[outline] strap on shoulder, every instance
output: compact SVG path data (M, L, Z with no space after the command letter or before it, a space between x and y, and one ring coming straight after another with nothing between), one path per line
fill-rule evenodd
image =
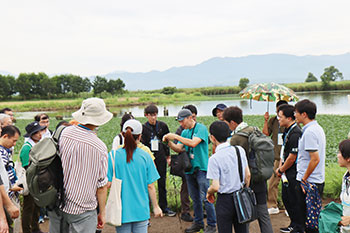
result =
M67 126L62 125L56 129L52 137L57 144L60 137L62 132Z
M238 164L240 179L241 183L243 183L243 177L242 164L240 152L237 146L234 146L235 150L236 150L236 154L238 159Z

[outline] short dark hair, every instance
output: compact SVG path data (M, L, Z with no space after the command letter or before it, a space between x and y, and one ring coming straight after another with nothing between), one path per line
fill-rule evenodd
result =
M283 104L281 105L277 108L277 112L280 112L281 111L286 118L291 117L294 121L295 119L295 114L294 116L295 107L292 105L287 104Z
M34 121L40 122L40 120L44 120L49 119L49 116L45 113L41 113L37 114L34 118Z
M197 115L197 109L194 105L190 104L191 105L186 105L181 108L183 109L187 109L191 111L191 113Z
M10 137L12 137L16 135L17 132L20 137L21 133L19 129L15 126L11 125L8 126L6 126L2 128L1 137L2 137L6 134Z
M56 130L57 129L62 125L69 126L72 124L68 124L70 123L64 120L60 121L56 126Z
M134 116L131 114L126 113L122 116L120 126L121 128L121 132L123 128L123 126L127 120L134 119Z
M240 124L243 120L242 110L239 107L235 106L229 106L231 107L226 108L223 113L223 118L228 122L233 121L237 123L238 124Z
M288 102L284 100L279 100L276 104L276 108L277 108L282 105L284 104L288 104Z
M6 107L2 109L1 108L0 113L5 113L7 111L12 111L12 109Z
M340 142L339 147L339 151L343 157L345 159L346 159L350 158L350 140L348 139L347 139Z
M316 119L315 118L317 112L317 109L316 104L308 99L305 99L300 101L295 104L295 110L301 114L305 112L310 120Z
M152 104L149 105L144 109L144 113L147 114L158 113L158 109L156 105Z
M222 121L215 121L210 125L209 130L210 134L214 136L216 140L220 142L220 143L225 142L226 142L229 135L230 135L230 131L229 127L227 123Z

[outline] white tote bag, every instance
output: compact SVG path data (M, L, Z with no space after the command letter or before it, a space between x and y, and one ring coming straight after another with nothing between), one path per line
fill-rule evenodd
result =
M120 226L121 224L122 209L121 194L121 188L122 180L116 178L115 175L115 166L114 151L113 149L111 155L112 159L113 169L113 173L112 184L110 190L109 195L106 206L106 223L115 226Z

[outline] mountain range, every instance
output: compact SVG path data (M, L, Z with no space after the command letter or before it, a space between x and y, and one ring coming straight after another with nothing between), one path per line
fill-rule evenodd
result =
M318 79L323 73L325 68L333 65L341 72L343 73L344 79L350 78L350 53L338 55L324 55L316 56L312 55L302 56L283 54L251 55L243 57L216 57L205 61L197 65L190 66L174 67L164 71L137 72L133 73L129 72L112 72L103 76L112 79L120 78L124 81L128 90L146 90L159 89L168 86L174 86L178 88L187 88L213 86L229 86L238 85L240 78L245 77L249 78L250 84L254 83L265 82L289 83L296 82L304 82L309 72L312 72Z
M136 72L113 72L103 75L99 75L110 79L122 79L126 85L126 90L145 90L160 89L167 86L173 86L179 88L186 88L216 86L231 86L238 85L240 78L246 77L250 80L250 84L254 83L265 82L290 83L295 82L304 82L307 76L308 72L312 72L318 79L323 73L325 68L333 65L341 72L343 73L344 79L350 78L350 52L345 54L335 55L321 55L317 56L313 55L300 56L285 54L252 55L241 57L215 57L196 65L170 68L164 71ZM0 71L1 74L10 74L5 71ZM94 75L89 78L93 79Z

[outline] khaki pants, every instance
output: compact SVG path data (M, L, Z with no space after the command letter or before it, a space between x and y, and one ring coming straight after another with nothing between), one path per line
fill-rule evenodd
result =
M277 203L278 191L278 186L281 178L276 175L275 172L276 170L279 166L279 160L275 160L274 163L274 172L271 177L268 181L268 194L267 207L270 208L274 208L278 207Z

